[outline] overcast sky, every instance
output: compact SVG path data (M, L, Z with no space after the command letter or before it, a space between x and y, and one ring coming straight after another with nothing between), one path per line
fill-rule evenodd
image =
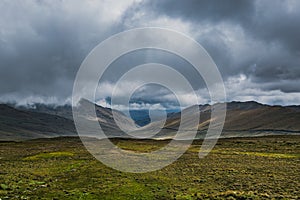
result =
M192 37L204 47L217 64L225 83L228 101L243 101L254 100L262 103L287 105L300 104L300 0L251 0L247 1L233 0L222 1L208 0L155 0L121 0L117 1L107 0L91 0L87 1L71 0L1 0L0 5L0 102L14 101L20 104L39 102L62 104L70 102L74 79L82 61L94 47L109 36L131 28L152 26L170 28L184 33ZM115 70L108 71L106 78L98 88L97 101L104 105L104 99L108 97L116 80L124 70L136 65L148 62L159 62L171 65L190 76L194 74L190 66L182 60L166 53L148 50L125 56L112 64L112 68L120 69L118 74ZM172 107L178 105L168 90L154 86L147 86L135 94L137 108L143 108L153 104L158 107ZM200 103L209 103L210 99L203 83L199 78L199 86L197 90L199 94ZM186 101L194 101L188 97ZM129 83L128 87L135 83Z

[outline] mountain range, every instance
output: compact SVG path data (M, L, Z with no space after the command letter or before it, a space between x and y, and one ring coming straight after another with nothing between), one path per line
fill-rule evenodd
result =
M0 141L19 140L25 140L39 138L65 136L75 136L77 135L73 120L72 109L71 105L55 106L40 104L35 104L31 106L18 106L6 104L0 104ZM227 103L226 119L221 137L245 137L271 135L280 134L300 134L300 106L275 106L265 105L252 101L247 102L233 102ZM169 113L165 123L160 123L156 121L149 123L149 112L131 112L132 119L119 111L115 111L113 116L111 109L94 104L98 121L108 138L109 137L130 137L120 129L114 119L126 125L126 129L130 132L132 130L147 134L146 130L151 130L162 129L154 138L159 139L173 138L180 124L181 112ZM200 121L199 119L197 138L204 138L211 120L211 110L219 104L207 105L197 105L187 108L188 116L193 117L193 113L200 109ZM86 106L93 103L86 100L81 100L79 106ZM82 116L90 119L91 116Z
M247 137L271 135L300 134L300 106L275 106L265 105L252 101L248 102L233 102L227 103L226 118L221 137ZM211 110L219 104L214 105L202 105L198 106L201 113L198 128L197 138L204 138L205 135L211 120L216 120L211 118ZM177 130L180 123L180 113L176 113L168 118L163 128ZM196 112L195 106L188 108L191 112L190 116L193 116L192 112ZM150 123L148 126L152 126Z

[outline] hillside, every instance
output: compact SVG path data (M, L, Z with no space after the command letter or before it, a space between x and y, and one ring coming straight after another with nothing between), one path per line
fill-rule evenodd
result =
M0 104L0 140L23 140L35 138L53 137L60 136L65 136L76 135L75 127L73 121L69 119L60 116L43 113L28 111L19 110L4 104Z
M74 124L72 114L72 106L60 106L56 107L39 104L33 107L26 108L26 107L14 107L4 104L0 104L0 140L24 140L38 138L42 138L62 136L76 136L77 134ZM124 133L119 129L113 118L111 109L100 107L102 106L95 105L95 109L97 114L97 119L105 133L109 133L109 137L125 137ZM128 129L134 128L135 126L134 121L127 117L122 113L116 110L115 116L118 120L126 125ZM82 100L79 106L85 106L92 103L86 100ZM90 119L91 116L81 116Z
M0 140L24 140L36 138L54 137L61 136L73 136L77 135L74 125L71 106L52 106L39 104L32 107L14 107L4 104L0 104ZM300 134L300 106L272 106L260 104L256 102L232 102L227 104L227 113L224 128L221 137L248 137L268 135ZM127 131L135 130L135 134L147 136L147 134L153 133L157 130L162 129L154 138L162 139L171 138L179 127L181 114L180 112L169 114L165 124L158 121L153 122L136 130L137 126L134 121L120 111L116 111L113 117L111 109L95 105L97 119L93 119L92 116L86 116L79 113L79 116L92 120L97 120L108 137L129 137L125 133L120 130L114 119L123 124ZM200 120L198 126L198 138L204 138L210 122L211 111L216 105L199 105L200 115ZM197 107L193 106L185 110L189 117L193 117ZM93 103L86 100L82 100L79 105L83 108Z
M235 102L227 103L227 107L226 118L222 134L222 137L233 137L256 136L264 135L283 134L300 134L300 106L289 106L285 107L281 106L272 106L260 104L252 101L250 102ZM203 138L207 129L208 129L211 119L211 111L216 105L211 106L209 105L199 105L200 115L200 119L198 127L198 137ZM160 137L170 137L179 128L181 113L175 113L168 118L159 136ZM186 111L191 112L190 116L198 110L193 106L186 109ZM154 123L143 128L146 129L153 129L157 128Z

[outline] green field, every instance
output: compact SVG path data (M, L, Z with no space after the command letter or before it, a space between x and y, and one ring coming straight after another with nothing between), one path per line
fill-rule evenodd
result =
M124 173L111 169L95 159L87 152L78 138L66 138L44 139L21 142L0 142L0 199L139 199L276 199L300 199L300 184L299 180L300 174L300 136L271 136L273 137L249 138L221 139L210 154L202 160L197 157L201 141L195 141L191 147L182 157L172 164L158 171L141 174ZM130 140L115 139L113 142L124 149L137 151L148 152L165 145L169 141Z

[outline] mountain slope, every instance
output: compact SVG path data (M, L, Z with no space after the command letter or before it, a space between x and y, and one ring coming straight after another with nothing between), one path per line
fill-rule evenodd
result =
M72 111L72 106L58 106L56 107L44 105L37 105L33 108L20 107L16 108L4 104L0 104L0 140L23 140L37 138L77 135L73 120ZM232 102L227 104L227 113L224 128L222 133L222 137L232 137L257 136L279 134L300 134L300 106L286 106L288 107L264 105L254 102ZM81 117L91 120L97 120L108 137L129 137L124 132L120 130L114 119L119 123L123 124L127 131L135 130L135 134L145 135L156 132L156 130L163 129L153 138L171 138L176 132L180 124L181 112L169 114L165 124L159 121L153 122L137 130L134 121L121 112L115 111L113 116L111 109L102 107L94 104L86 100L81 100L79 106L84 109L92 104L95 107L97 118L93 119L93 116L88 116L81 113L76 113ZM202 138L204 137L211 121L211 109L218 105L201 105L187 108L185 112L192 120L198 107L201 113L199 123L197 127L198 131L197 137Z
M260 104L256 102L232 102L227 104L226 118L222 134L222 137L231 137L254 136L276 134L300 134L300 106L289 106L285 107L279 106L271 106ZM209 105L199 105L200 114L200 118L198 126L198 137L203 138L208 128L211 121L211 111L216 105L211 106ZM179 128L181 113L179 112L168 117L168 118L161 132L157 137L169 137L174 134L169 133L174 132ZM193 112L197 112L196 106L191 106L185 110L191 113L191 117ZM157 128L155 123L151 123L143 129L152 129Z
M64 135L66 136L71 135L76 135L75 127L72 120L64 118L59 116L42 113L33 112L29 111L25 111L19 110L4 104L0 104L0 140L20 140L36 138L45 137L52 137Z
M73 136L77 135L73 119L71 106L60 106L56 107L40 104L30 108L22 107L15 108L5 104L0 104L0 140L24 140L38 138L64 136ZM86 100L81 100L79 106L84 107L91 103L95 108L97 115L97 119L90 119L92 116L81 116L89 119L90 120L97 120L108 137L128 137L119 128L114 120L111 109L102 107L94 104ZM125 124L125 127L129 130L136 127L133 121L121 112L115 110L114 114L115 119L119 121L119 123ZM82 115L79 112L78 115Z

